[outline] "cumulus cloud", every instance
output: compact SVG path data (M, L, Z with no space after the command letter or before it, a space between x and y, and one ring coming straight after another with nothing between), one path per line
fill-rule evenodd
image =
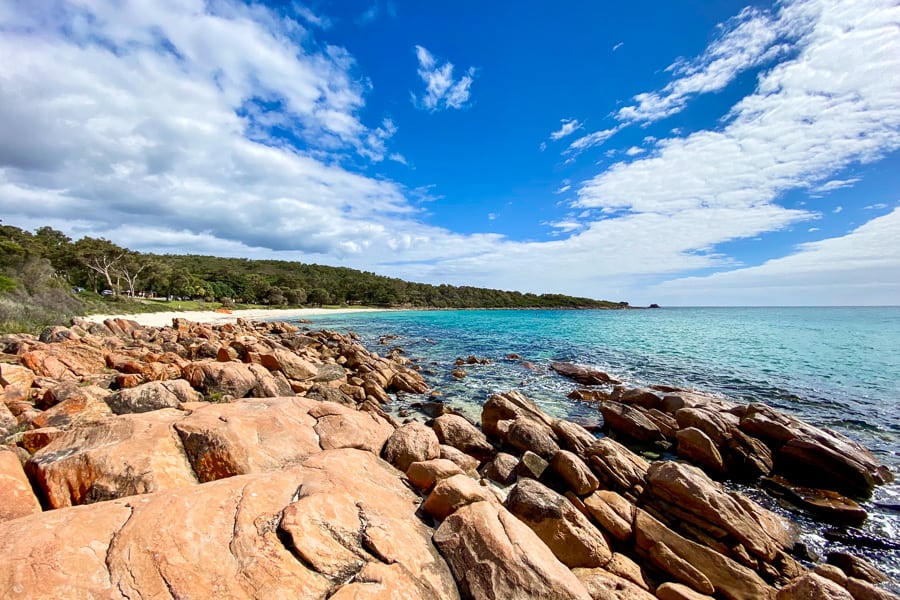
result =
M419 65L417 73L426 86L425 93L419 97L413 96L416 105L428 110L433 111L450 108L460 109L469 101L471 86L474 80L475 69L471 66L458 80L453 76L454 65L448 61L439 65L436 58L424 47L417 45L415 49Z
M559 234L548 241L514 241L496 234L463 235L426 224L426 207L441 196L432 186L410 188L377 174L377 161L403 158L389 147L399 124L381 114L371 122L362 118L370 85L346 50L318 42L321 31L308 15L284 19L261 6L223 1L201 4L98 0L88 5L59 3L52 13L23 2L16 11L0 11L0 52L17 60L0 62L0 210L5 222L31 228L47 224L73 235L95 235L139 250L279 258L345 265L415 280L609 297L609 290L622 290L615 299L652 302L665 298L723 298L745 275L752 284L759 272L806 275L811 263L845 255L830 288L820 273L822 301L835 302L877 287L877 298L900 300L897 288L879 284L896 274L897 209L842 237L802 246L794 256L751 272L721 250L723 242L754 237L816 217L809 210L785 208L778 203L789 189L836 189L849 167L877 160L900 146L900 90L888 73L900 72L900 42L896 35L896 8L892 0L783 2L778 18L783 27L796 26L791 50L777 53L777 65L760 74L755 91L736 104L718 128L656 140L652 156L638 156L571 184L578 196L560 215L539 217ZM417 100L432 111L466 104L471 86L423 49L419 67L442 76ZM570 157L604 143L624 125L575 138L564 151ZM647 282L679 276L655 298L635 294ZM686 280L683 273L728 268L733 275ZM767 303L787 303L788 286L772 286ZM739 17L740 24L765 16L755 13ZM871 198L869 202L885 205L895 199Z

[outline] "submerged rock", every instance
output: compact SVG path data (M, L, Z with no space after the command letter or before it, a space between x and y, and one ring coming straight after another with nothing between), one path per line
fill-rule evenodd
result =
M557 373L563 376L573 380L580 384L585 385L617 384L619 382L611 377L605 372L590 367L563 362L551 362L550 368Z

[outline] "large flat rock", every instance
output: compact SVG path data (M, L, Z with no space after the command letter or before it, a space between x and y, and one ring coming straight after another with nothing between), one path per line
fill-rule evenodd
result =
M418 497L403 485L398 471L369 452L346 449L321 452L282 472L239 476L191 487L36 514L0 524L0 586L5 598L279 598L376 597L401 589L408 597L459 598L447 565L430 542L431 530L414 517ZM310 563L303 556L319 557Z

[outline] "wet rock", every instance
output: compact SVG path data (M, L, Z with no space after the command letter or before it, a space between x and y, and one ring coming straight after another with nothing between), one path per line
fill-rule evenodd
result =
M759 477L769 475L773 468L773 459L771 451L764 443L736 428L731 428L730 437L727 442L727 462L729 466L729 475L735 478L753 480Z
M847 590L855 600L897 600L898 596L869 582L854 578L849 578L847 584Z
M451 414L452 410L445 402L433 401L429 402L415 402L410 404L410 407L420 412L430 418L435 418L445 414Z
M832 491L793 485L783 477L776 476L763 479L762 484L773 495L784 498L789 502L811 513L817 517L830 522L858 525L865 521L868 513L858 504L852 500Z
M533 531L500 505L489 502L478 502L462 508L446 519L434 534L433 541L449 563L463 596L475 600L494 600L500 598L545 598L551 600L588 600L592 597L577 579L552 553Z
M614 384L619 382L612 378L606 373L597 369L585 366L562 362L551 362L550 368L557 373L563 376L573 380L583 385L591 385Z
M420 423L412 422L404 425L394 431L387 440L381 456L400 470L406 472L410 465L415 462L419 462L439 458L440 454L439 440L432 429Z
M762 439L774 449L776 473L785 475L792 481L820 488L831 489L851 497L869 497L875 486L892 481L894 477L887 468L879 463L870 452L859 444L835 432L817 428L779 412L763 404L751 403L740 421L740 427L744 432Z
M506 504L508 509L530 527L562 563L569 567L602 567L611 560L612 553L603 535L567 499L535 480L524 478L519 481L507 497Z
M433 428L441 444L453 446L461 451L474 457L481 461L489 460L496 452L493 447L482 432L464 418L458 415L451 414L441 416L434 420Z
M608 401L610 398L610 393L603 390L591 389L575 389L567 395L567 398L584 402L597 402Z
M34 494L30 483L15 452L0 445L0 522L6 521L41 512L41 506Z
M845 552L829 552L826 557L827 564L835 566L845 573L847 577L855 578L875 584L888 582L889 578L870 563L861 557L855 556Z
M830 529L825 531L823 535L827 540L838 542L851 547L875 549L876 550L895 550L900 549L900 542L872 533L851 527L846 527L838 529Z

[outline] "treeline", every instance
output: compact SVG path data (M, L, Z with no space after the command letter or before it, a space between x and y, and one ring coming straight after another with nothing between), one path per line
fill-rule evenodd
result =
M12 304L39 303L51 318L78 310L79 298L72 290L83 289L112 298L172 298L202 300L225 304L254 304L276 306L343 305L398 306L445 308L623 308L628 304L551 294L538 295L465 286L435 285L408 282L352 269L273 260L254 260L191 255L158 255L138 252L121 247L107 240L85 237L75 241L48 226L31 232L0 223L0 321L5 320Z

